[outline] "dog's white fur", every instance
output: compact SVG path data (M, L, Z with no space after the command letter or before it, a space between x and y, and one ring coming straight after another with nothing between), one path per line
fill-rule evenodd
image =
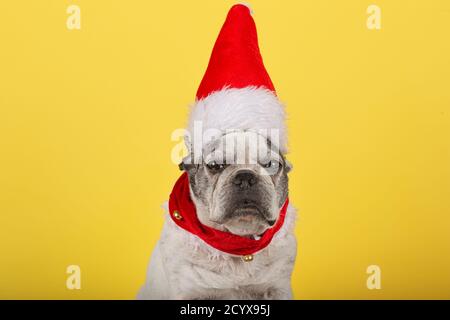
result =
M138 299L292 299L290 279L296 254L296 240L294 236L295 209L289 204L284 224L281 229L277 232L269 245L254 256L254 260L250 262L244 262L241 257L233 256L217 250L205 243L200 239L177 226L168 215L167 205L165 205L166 219L160 240L154 249L147 271L147 280L138 295Z

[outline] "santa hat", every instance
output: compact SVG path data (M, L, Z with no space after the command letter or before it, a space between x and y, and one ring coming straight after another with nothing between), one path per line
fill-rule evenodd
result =
M249 8L245 5L237 4L231 8L214 46L208 66L197 92L196 97L189 119L189 130L191 137L187 139L188 148L192 150L192 138L195 123L201 123L202 130L214 129L225 132L229 130L250 130L258 132L268 138L275 130L278 135L276 141L271 141L282 153L286 152L286 133L284 107L277 98L274 86L264 66L259 48L256 27Z

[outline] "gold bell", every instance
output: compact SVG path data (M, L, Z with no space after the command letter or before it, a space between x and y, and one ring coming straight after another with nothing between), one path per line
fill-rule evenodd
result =
M253 255L249 254L250 255L246 255L242 256L242 260L245 262L249 262L253 260Z
M181 220L182 218L181 214L177 211L176 210L173 212L173 216L176 218L174 219Z

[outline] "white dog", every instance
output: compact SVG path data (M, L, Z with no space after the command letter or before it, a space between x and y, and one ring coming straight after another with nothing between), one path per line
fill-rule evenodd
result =
M231 8L214 47L208 67L196 95L196 101L190 116L188 132L186 142L190 154L181 163L180 168L185 171L176 184L166 207L167 217L160 239L152 254L146 281L139 294L140 299L288 299L292 297L290 280L296 255L296 241L293 232L295 213L288 200L288 173L290 166L284 157L287 143L284 108L276 96L275 89L263 64L259 50L255 24L248 7L240 4ZM203 139L198 140L197 131Z
M159 241L153 252L148 269L147 280L138 297L142 299L287 299L292 298L290 280L296 254L296 242L293 232L295 212L291 206L287 206L284 222L267 246L255 254L242 256L230 254L219 250L210 245L197 236L180 227L170 215L173 214L166 205L167 218ZM182 164L189 178L189 194L195 205L197 217L202 225L250 239L257 239L268 229L276 224L281 209L287 198L289 165L281 154L271 152L270 143L262 145L259 149L265 148L270 157L262 161L252 161L250 155L246 164L224 164L216 155L226 154L219 145L231 136L250 136L249 131L225 135L215 142L214 158L209 154L205 156L206 161L199 164Z

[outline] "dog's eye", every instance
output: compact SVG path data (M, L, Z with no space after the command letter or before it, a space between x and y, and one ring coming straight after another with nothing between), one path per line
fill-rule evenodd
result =
M224 164L220 164L215 161L212 161L207 164L207 168L212 171L218 171L223 170L225 166Z
M265 163L261 165L265 168L278 168L282 165L277 161L275 160L271 160L266 163Z

